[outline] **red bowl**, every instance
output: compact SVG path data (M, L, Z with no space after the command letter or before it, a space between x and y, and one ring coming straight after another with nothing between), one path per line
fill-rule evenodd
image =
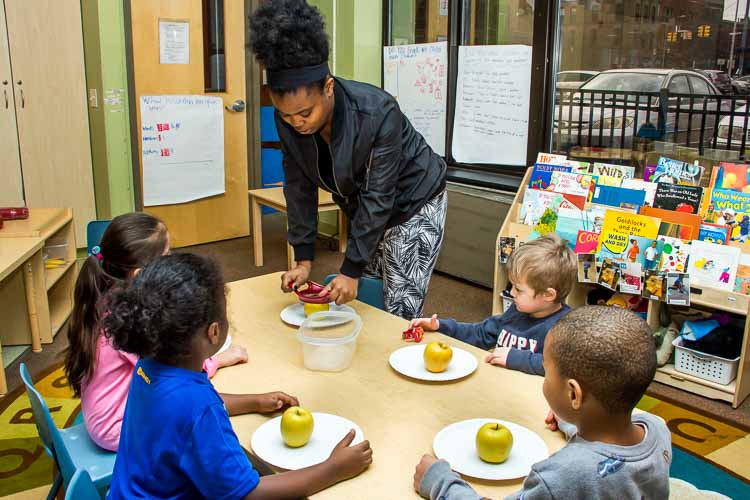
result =
M312 281L308 281L307 285L303 285L304 288L295 290L295 292L301 302L313 304L326 304L332 302L330 295L319 297L318 294L326 288L324 286Z

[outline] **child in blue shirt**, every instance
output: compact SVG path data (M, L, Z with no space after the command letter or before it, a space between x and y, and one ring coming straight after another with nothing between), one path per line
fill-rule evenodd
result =
M484 360L491 364L538 375L544 375L543 354L544 341L547 333L556 322L571 310L564 302L577 278L577 257L564 241L553 233L520 246L510 255L507 265L509 279L512 284L511 294L515 303L503 314L490 317L479 323L463 323L450 319L439 320L436 314L431 317L412 320L409 327L421 326L425 331L437 331L482 349L495 349Z
M261 478L251 465L231 427L228 414L236 411L235 406L255 404L255 408L243 409L270 412L298 403L296 399L281 392L249 398L245 396L219 396L202 370L203 361L217 351L225 342L228 331L224 282L219 266L210 259L190 254L162 256L144 268L126 289L113 295L104 324L106 334L117 349L136 354L141 358L136 365L126 405L118 451L109 494L110 499L148 498L153 499L244 499L305 497L362 472L373 460L368 441L349 447L354 437L353 430L339 443L324 463L304 469Z

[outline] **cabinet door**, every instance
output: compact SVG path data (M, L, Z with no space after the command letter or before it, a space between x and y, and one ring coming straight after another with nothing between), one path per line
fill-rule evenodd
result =
M5 16L2 0L0 0L0 179L4 179L0 185L0 206L24 206L22 184L15 110L13 95L13 87Z
M5 0L5 4L13 77L25 195L28 207L69 207L73 209L77 246L85 247L86 223L96 218L95 209L85 79L80 0Z

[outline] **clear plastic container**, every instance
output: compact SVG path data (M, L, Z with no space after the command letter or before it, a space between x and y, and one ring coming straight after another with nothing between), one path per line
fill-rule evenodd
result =
M360 332L362 324L361 318L355 313L340 311L315 312L302 323L296 337L302 346L304 365L309 370L338 372L344 370L350 366L356 349L357 338Z

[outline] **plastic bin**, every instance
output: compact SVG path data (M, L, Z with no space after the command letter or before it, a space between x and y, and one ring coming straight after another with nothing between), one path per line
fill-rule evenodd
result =
M52 243L44 246L42 254L43 254L43 259L46 263L46 261L52 259L60 259L67 262L68 247L68 243Z
M672 342L675 349L675 370L680 372L723 385L727 385L736 379L740 356L732 360L704 353L682 346L682 337L677 337Z
M302 347L304 366L310 370L338 372L344 370L350 366L356 349L357 338L360 332L362 324L361 318L356 314L349 312L335 311L313 313L301 325L297 335Z

